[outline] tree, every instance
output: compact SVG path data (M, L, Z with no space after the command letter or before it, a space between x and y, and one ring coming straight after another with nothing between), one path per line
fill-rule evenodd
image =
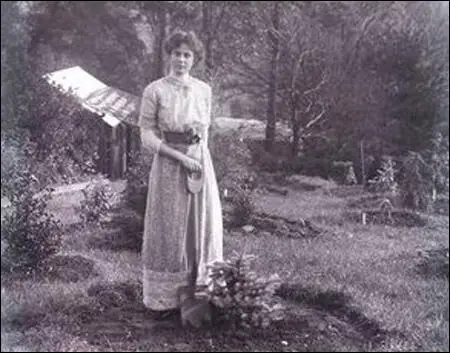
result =
M278 82L278 65L280 57L280 40L277 34L280 29L280 19L281 5L279 1L272 3L271 26L268 31L268 40L271 44L271 49L272 49L270 66L269 81L268 103L266 131L266 150L271 151L272 149L275 138L276 116L276 99Z
M292 139L292 156L298 155L299 143L301 139L306 138L308 133L326 116L326 108L322 88L328 83L331 58L327 50L328 40L322 35L323 31L318 24L303 15L302 10L292 4L285 4L283 16L283 28L275 32L281 44L281 55L283 59L280 64L280 69L282 78L279 93L288 111L293 134Z

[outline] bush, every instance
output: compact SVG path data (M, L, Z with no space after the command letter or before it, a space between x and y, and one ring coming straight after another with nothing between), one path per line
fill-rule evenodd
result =
M382 161L380 169L377 170L377 175L372 179L368 181L369 185L369 190L374 192L381 193L387 193L393 195L397 194L398 190L398 185L396 181L396 175L397 171L393 162L392 158L388 157Z
M228 225L231 227L240 227L245 225L249 222L251 217L254 212L255 208L254 202L252 198L251 192L241 189L233 192L231 199L233 206L231 217L231 224Z
M271 323L284 319L284 308L274 295L275 292L280 285L278 277L273 275L270 279L258 278L256 274L250 270L251 260L255 257L248 255L240 255L224 262L217 262L211 268L212 285L209 290L209 296L211 301L215 306L223 319L230 323L233 328L251 329L254 328L265 328L269 327Z
M432 198L434 185L433 184L433 171L431 167L420 153L411 151L402 161L401 176L400 186L402 203L407 207L415 209L425 210L429 210L433 202Z
M61 229L60 225L47 210L47 205L51 197L51 188L44 188L36 195L33 186L38 182L27 166L22 166L8 180L2 179L2 190L11 203L11 211L4 215L1 226L2 248L2 271L17 272L32 274L36 271L42 270L42 266L45 260L58 251L61 239Z
M434 185L438 193L449 193L449 140L438 133L431 142L431 147L428 153L431 166L432 170L433 178Z
M354 169L353 162L349 161L334 161L332 164L332 168L330 172L330 176L337 182L341 184L350 185L358 184L357 181Z
M149 174L152 162L152 155L143 150L130 155L130 163L125 176L127 183L124 194L120 201L112 211L114 215L110 226L120 230L114 238L115 248L136 251L140 251L142 246L142 235L144 228L144 221L146 206L148 187L148 182Z
M142 151L135 153L130 156L130 164L125 176L127 183L127 187L125 192L124 201L125 202L124 206L131 209L139 214L139 215L144 216L145 212L148 188L149 174L152 162L152 155L142 150Z
M223 197L226 190L227 198L232 204L231 218L226 226L239 227L247 224L254 209L254 203L252 199L252 193L258 183L256 174L252 169L252 159L250 150L245 142L238 135L226 134L214 136L213 161L219 188Z
M216 176L220 191L221 190L228 189L232 189L237 186L240 188L246 188L251 186L248 182L255 179L255 174L252 170L252 158L250 150L242 138L240 138L239 134L215 134L214 139L212 153L213 162Z
M106 219L108 213L111 207L112 190L105 180L97 179L90 183L82 191L84 198L81 202L79 211L82 222L86 225L101 225L102 221Z

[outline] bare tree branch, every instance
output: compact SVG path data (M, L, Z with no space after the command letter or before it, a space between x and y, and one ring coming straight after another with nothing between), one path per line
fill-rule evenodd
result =
M307 129L309 128L316 123L322 118L326 111L326 110L323 104L321 104L322 106L322 110L316 117L311 120L305 125L305 129Z
M269 79L262 74L261 75L260 71L250 65L249 63L245 62L243 58L241 57L239 58L238 59L238 63L242 66L244 67L247 72L247 74L250 73L256 78L257 78L262 82L266 84L270 84L270 83Z
M305 96L320 89L322 85L326 83L327 81L327 76L328 75L324 74L321 80L316 87L310 89L303 92L304 97Z
M308 105L305 110L306 113L309 113L311 109L313 104L312 100L307 97L305 97L308 102Z

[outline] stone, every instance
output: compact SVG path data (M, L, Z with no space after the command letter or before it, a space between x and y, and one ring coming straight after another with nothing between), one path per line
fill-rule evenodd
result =
M241 228L247 233L252 233L255 229L256 228L252 225L246 225Z

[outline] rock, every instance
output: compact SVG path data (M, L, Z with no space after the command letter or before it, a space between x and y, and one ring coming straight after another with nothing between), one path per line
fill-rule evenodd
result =
M267 231L263 231L259 233L260 236L267 237L273 235L269 232Z
M255 229L256 228L252 225L246 225L241 228L247 233L252 233Z

